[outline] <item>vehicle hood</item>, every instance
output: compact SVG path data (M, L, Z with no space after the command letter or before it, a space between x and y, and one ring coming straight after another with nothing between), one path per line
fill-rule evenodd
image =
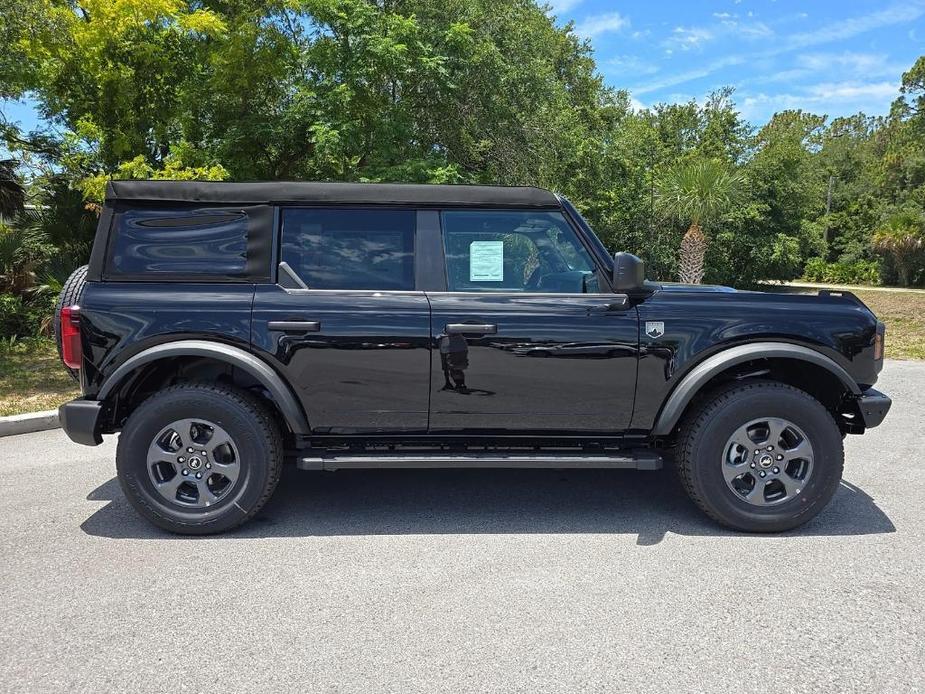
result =
M659 285L663 291L676 292L735 292L740 291L731 287L718 285L689 284L669 282L660 282Z

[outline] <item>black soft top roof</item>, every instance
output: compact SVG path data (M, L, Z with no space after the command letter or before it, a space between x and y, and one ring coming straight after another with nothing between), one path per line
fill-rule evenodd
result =
M106 193L106 201L146 201L247 204L292 203L418 205L431 206L502 206L525 207L558 207L559 202L553 193L541 188L520 186L396 184L287 182L209 182L203 181L125 180L108 182Z

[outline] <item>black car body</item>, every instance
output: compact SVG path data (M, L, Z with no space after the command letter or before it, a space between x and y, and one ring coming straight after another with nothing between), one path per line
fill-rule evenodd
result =
M882 367L884 328L858 298L846 292L793 295L645 282L635 257L609 254L568 200L538 188L364 184L111 181L78 305L60 318L72 335L69 360L79 375L83 396L61 407L62 426L76 443L99 444L103 434L120 432L145 401L166 388L187 384L213 384L245 394L269 412L286 455L295 455L301 467L327 469L352 466L573 466L660 467L663 452L679 445L683 425L705 397L738 384L777 384L798 390L823 407L840 434L858 434L882 421L890 400L872 388Z

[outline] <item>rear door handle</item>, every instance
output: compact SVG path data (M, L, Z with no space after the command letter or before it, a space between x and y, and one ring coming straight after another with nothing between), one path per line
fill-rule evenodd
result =
M298 333L319 332L321 328L321 321L268 321L268 328L271 330Z
M453 334L497 334L498 330L496 324L456 323L446 325L446 332L448 335Z

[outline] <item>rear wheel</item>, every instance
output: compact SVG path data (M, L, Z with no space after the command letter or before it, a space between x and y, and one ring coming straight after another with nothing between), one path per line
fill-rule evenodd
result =
M241 391L203 384L173 386L150 397L133 412L120 435L117 451L117 471L123 491L136 510L153 523L169 531L185 534L208 534L228 530L252 518L270 497L279 480L282 458L282 446L279 432L263 405Z
M82 295L86 281L88 266L84 265L78 268L72 273L63 286L57 301L53 317L53 331L59 357L62 358L61 327L60 314L63 307L78 305ZM79 380L78 371L65 365L66 369L74 380Z
M713 519L731 528L759 532L783 531L805 523L825 508L837 489L842 475L844 458L841 432L831 415L818 401L803 391L782 383L760 381L731 385L703 401L687 416L680 432L678 451L678 467L682 482L693 501Z

